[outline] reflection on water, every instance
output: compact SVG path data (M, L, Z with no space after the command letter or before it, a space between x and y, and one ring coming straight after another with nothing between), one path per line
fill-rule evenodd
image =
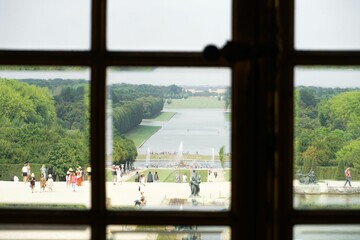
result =
M211 155L213 150L217 153L222 146L225 146L225 152L230 153L230 122L225 120L223 109L177 109L176 112L177 112L171 120L166 122L161 122L146 120L141 123L144 125L152 125L161 126L161 129L146 141L139 149L140 153L146 154L147 148L156 153L164 152L177 153L181 141L183 144L183 152L193 154L198 153L200 154Z
M294 240L356 240L360 239L360 225L348 225L350 224L344 225L337 224L333 225L295 225L293 231L294 236L293 237Z
M323 208L330 209L328 208L337 209L345 209L347 208L356 209L360 208L360 194L294 194L294 198L293 202L294 208L305 209L319 209Z

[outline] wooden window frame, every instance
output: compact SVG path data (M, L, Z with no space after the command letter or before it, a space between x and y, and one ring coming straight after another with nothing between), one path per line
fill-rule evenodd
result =
M302 210L293 208L293 178L294 144L292 140L294 136L294 70L295 66L316 66L320 65L325 66L360 66L360 50L348 51L337 51L333 50L325 51L312 51L298 50L294 49L294 26L295 0L290 1L282 1L279 7L282 45L281 62L281 71L279 71L278 92L278 106L276 112L278 123L276 129L278 137L278 143L276 164L277 168L275 169L276 175L274 179L278 190L276 198L276 204L278 219L276 226L276 239L293 239L293 229L295 225L304 224L324 225L341 224L360 224L360 210Z
M128 225L203 225L226 226L232 227L232 239L245 239L253 234L255 224L252 212L254 208L254 194L252 183L245 185L239 183L248 180L251 175L247 170L238 175L233 174L232 187L231 210L227 212L182 212L160 211L110 211L106 209L105 168L105 139L106 68L110 66L154 66L205 67L231 67L236 75L245 76L249 63L233 66L222 58L217 61L210 62L205 60L201 52L111 52L106 50L106 0L92 0L91 21L91 49L87 51L58 51L6 50L0 51L0 65L21 65L50 66L54 65L65 66L82 66L91 68L91 114L90 121L92 178L91 195L91 209L82 211L68 210L0 209L0 224L38 224L51 226L60 224L77 226L84 225L91 227L91 239L106 239L106 227L113 224ZM252 109L245 104L250 96L235 94L233 98L232 135L232 157L240 159L240 154L251 159L254 149L239 151L237 145L243 143L244 147L254 145L246 140L246 135L252 135L252 130L242 134L240 129L250 123L253 117L239 122L239 110L246 114L253 114ZM238 82L233 80L234 94L241 89L241 92L246 93L248 87L245 81ZM234 171L249 168L248 160L243 163L233 162L232 167ZM241 8L235 0L233 5L234 23ZM247 192L249 197L240 197L240 192ZM235 36L239 35L235 24L233 31ZM251 219L244 223L243 219Z

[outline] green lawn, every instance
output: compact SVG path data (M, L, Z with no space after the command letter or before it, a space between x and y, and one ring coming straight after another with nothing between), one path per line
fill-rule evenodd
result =
M151 118L147 118L155 121L168 121L177 113L175 112L162 112L157 115Z
M218 98L214 97L189 97L191 98L183 99L172 99L172 103L170 104L165 103L164 109L168 109L195 108L220 108L225 109L225 102L223 101L219 101Z
M162 127L158 126L150 126L138 125L137 127L131 130L125 134L124 135L128 138L134 141L136 147L140 147L142 143L150 137L155 133Z
M147 177L149 171L151 171L153 175L157 172L159 176L159 182L175 182L175 176L176 172L179 172L180 176L180 181L182 181L182 175L185 173L188 177L188 182L190 179L190 170L188 169L148 169L144 171L143 171L146 177ZM201 177L202 182L207 182L208 170L196 170L196 171ZM128 178L128 182L134 182L135 180L135 176L134 176L129 179Z
M188 182L190 178L190 170L188 169L148 169L144 171L143 171L146 177L148 173L150 170L154 176L156 171L157 173L158 171L159 178L159 182L174 182L175 176L176 171L178 171L180 175L180 180L182 180L181 176L185 173L186 173L188 177ZM201 177L202 182L207 182L208 174L208 170L196 170L196 171ZM229 169L224 169L225 173L224 178L225 181L231 181L231 170ZM106 169L106 181L112 181L112 174L110 169ZM128 182L134 182L135 180L135 176L132 176L131 178L126 181Z
M206 160L211 161L212 156L210 155L189 154L183 154L183 159L186 160ZM150 154L150 159L157 160L161 160L176 159L177 155L171 154ZM137 157L137 159L146 159L146 154L139 154ZM230 156L226 155L224 157L225 161L226 161L230 160ZM215 157L215 161L219 161L219 155L216 154ZM161 158L161 159L159 158L160 156Z

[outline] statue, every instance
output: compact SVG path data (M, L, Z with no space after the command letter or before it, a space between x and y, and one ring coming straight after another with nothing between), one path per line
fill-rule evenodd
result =
M314 171L311 168L308 174L302 174L299 169L297 172L297 175L300 183L308 185L309 184L316 184L317 182L316 180Z
M193 170L193 172L191 176L190 182L189 182L191 190L191 194L190 197L199 197L200 187L201 179L200 175L197 174L195 170Z

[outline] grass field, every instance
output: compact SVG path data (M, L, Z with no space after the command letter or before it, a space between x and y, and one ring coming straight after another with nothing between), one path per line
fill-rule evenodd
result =
M175 112L162 112L157 115L151 118L148 118L148 119L156 121L168 121L177 113Z
M211 155L207 155L191 154L183 154L183 159L186 160L206 160L210 161L212 157ZM165 159L174 159L174 161L177 157L177 155L173 154L150 154L150 159L154 159L158 160ZM146 159L146 154L139 154L137 157L137 159ZM227 161L230 160L230 156L226 155L224 157L226 162ZM218 160L219 160L219 155L215 155L215 161ZM160 156L161 158L161 159L159 158Z
M180 181L182 181L182 175L185 173L187 176L188 182L190 179L190 170L188 169L148 169L144 171L145 177L147 177L149 171L151 171L154 177L155 172L157 172L159 176L159 182L175 182L175 175L177 171L180 175ZM196 171L201 177L202 182L207 182L208 170L196 170ZM129 179L128 178L128 182L134 182L135 180L135 176L134 176Z
M174 109L193 108L218 108L225 109L225 103L224 101L220 101L215 97L189 97L191 98L183 99L172 99L172 103L170 104L165 103L164 109Z
M154 176L156 171L157 172L159 176L159 182L175 182L175 175L176 171L178 171L180 175L180 180L182 180L181 176L185 173L186 173L188 177L188 181L189 181L190 175L190 170L188 169L148 169L144 171L143 171L146 177L148 173L150 170ZM196 170L196 171L201 177L202 182L207 182L208 178L208 170ZM224 172L224 180L227 181L231 181L231 170L229 169L225 169ZM112 174L110 169L106 169L106 181L112 181ZM127 182L134 182L135 180L135 175L127 180Z
M126 137L134 141L136 147L140 147L142 143L150 137L155 133L162 127L158 126L150 126L138 125L137 127L131 130L125 134Z

